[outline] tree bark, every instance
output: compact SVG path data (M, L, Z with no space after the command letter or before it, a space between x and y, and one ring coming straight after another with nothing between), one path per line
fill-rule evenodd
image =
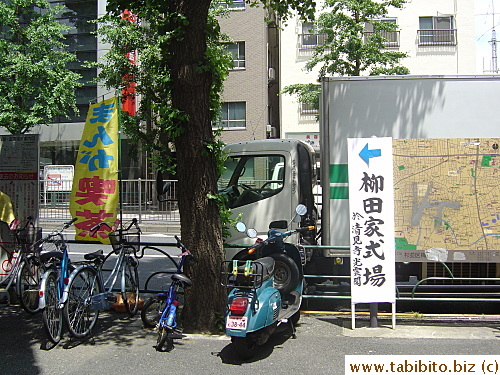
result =
M220 285L220 268L224 257L222 231L219 209L215 201L208 198L208 194L217 194L217 177L215 158L206 145L214 140L209 106L212 78L211 73L203 68L207 46L205 33L210 0L176 0L168 2L172 11L183 16L188 24L176 25L184 28L182 38L173 42L164 57L170 66L173 89L172 94L172 107L188 115L188 120L182 122L183 133L174 140L177 154L178 199L181 221L181 235L183 241L199 261L186 264L185 271L194 284L187 289L182 318L185 332L214 332L216 328L217 313L222 313L225 305L225 291Z

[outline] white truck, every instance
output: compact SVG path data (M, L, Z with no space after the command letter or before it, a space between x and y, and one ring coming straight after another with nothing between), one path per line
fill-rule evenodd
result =
M402 229L397 228L397 271L399 281L413 275L422 278L433 274L424 265L428 260L426 250L437 248L446 252L445 261L467 263L496 263L500 257L500 249L496 240L500 235L500 193L494 181L499 168L495 158L500 157L497 147L500 142L499 120L500 76L371 76L367 77L330 78L323 79L320 109L320 145L321 176L316 175L314 150L304 142L288 139L259 140L226 145L229 156L226 173L220 180L221 190L227 194L229 207L260 234L265 234L271 221L289 218L293 209L299 202L309 207L301 225L317 224L320 240L316 243L316 233L302 240L305 244L320 244L336 248L320 248L307 251L306 273L327 275L340 273L349 274L348 263L341 260L349 256L349 231L347 138L393 137L395 151L410 145L408 154L394 155L401 164L394 167L395 172L413 172L401 178L395 187L402 195L396 195L396 217ZM321 181L322 199L321 213L316 209L313 192L316 182ZM496 267L484 268L478 273L460 274L460 276L495 276ZM467 217L473 217L473 228L445 219L452 216L459 221L468 221ZM245 238L236 232L227 242L244 244ZM476 181L485 181L482 199ZM440 157L430 168L418 158L427 161ZM442 234L445 238L442 245L435 237ZM444 196L445 191L453 191L452 199ZM228 258L234 256L236 250L228 249ZM438 189L447 182L453 186ZM403 181L413 181L403 187ZM421 168L422 173L411 168ZM453 177L455 182L445 181ZM414 213L419 212L417 222ZM440 201L432 195L437 193Z

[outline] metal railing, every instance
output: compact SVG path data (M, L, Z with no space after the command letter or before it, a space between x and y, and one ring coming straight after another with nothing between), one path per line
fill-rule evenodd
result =
M141 179L135 180L121 180L121 209L123 214L128 215L132 215L137 218L139 222L150 221L168 221L179 222L180 218L178 209L177 202L158 202L156 195L155 180ZM39 205L40 209L39 218L46 220L68 220L72 218L69 209L72 181L59 181L56 186L53 181L47 180L40 180L40 194ZM177 195L177 181L172 180L172 185L169 193L169 198L175 198Z
M457 44L456 29L425 29L421 30L417 30L418 36L418 42L419 46L453 46Z

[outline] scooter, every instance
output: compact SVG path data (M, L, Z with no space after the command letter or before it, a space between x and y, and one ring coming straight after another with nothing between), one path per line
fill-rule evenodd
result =
M283 241L294 233L301 233L316 229L312 226L287 230L289 223L285 220L270 222L267 240L258 239L250 249L239 252L233 260L224 262L222 273L223 277L223 285L230 289L228 296L225 324L227 335L231 336L231 340L236 351L244 359L248 359L254 356L258 346L264 344L280 324L288 323L292 331L292 337L295 338L295 327L300 317L300 308L304 286L303 266L305 262L305 253L302 247ZM246 232L250 238L255 238L257 234L254 228L246 230L246 224L239 222L236 228L241 232ZM295 216L306 214L307 210L303 204L296 207L296 214L290 223L294 221Z

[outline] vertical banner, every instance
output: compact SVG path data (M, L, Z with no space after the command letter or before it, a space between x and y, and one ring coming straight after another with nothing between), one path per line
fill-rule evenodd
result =
M394 226L393 174L392 151L392 138L357 138L348 140L349 209L350 217L351 298L353 304L360 303L395 302L395 249Z
M107 243L109 228L103 227L92 236L90 229L101 222L106 222L112 224L116 221L119 199L119 183L118 179L119 163L119 144L118 99L114 97L93 105L89 109L76 161L70 204L70 211L73 217L78 219L75 223L77 240L100 240Z

